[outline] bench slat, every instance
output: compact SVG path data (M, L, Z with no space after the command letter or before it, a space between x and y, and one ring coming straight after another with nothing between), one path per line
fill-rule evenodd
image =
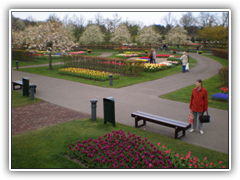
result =
M174 138L175 137L177 139L182 137L185 136L185 131L191 127L191 124L188 123L175 120L151 114L139 111L135 112L130 115L135 118L135 127L140 127L146 125L146 121L153 122L151 123L156 123L162 125L174 128L175 130ZM138 121L141 121L139 120L143 120L143 124L142 125L138 125ZM180 136L179 134L182 130L182 134Z
M156 118L161 120L165 120L169 122L182 124L183 125L188 125L188 123L175 120L163 117L151 114L142 112L141 111L137 111L138 114L151 117Z
M132 113L132 117L139 116L139 117L143 117L149 119L149 122L152 118L152 121L158 121L160 123L164 123L168 124L172 126L177 126L183 128L187 127L189 124L189 123L178 121L162 117L146 113L140 111L136 111L138 112Z

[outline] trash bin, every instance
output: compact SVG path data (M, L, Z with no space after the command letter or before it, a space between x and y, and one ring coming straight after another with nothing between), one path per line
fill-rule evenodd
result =
M104 124L108 123L106 122L112 123L115 128L115 102L113 97L108 97L103 99L103 103L104 109L103 107L104 113Z
M22 78L23 89L22 87L23 96L29 96L29 78L27 77L26 77Z

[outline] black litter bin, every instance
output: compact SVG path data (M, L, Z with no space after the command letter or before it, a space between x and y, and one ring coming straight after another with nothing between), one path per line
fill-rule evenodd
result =
M22 78L23 89L22 87L23 96L29 96L29 78L27 77L26 77Z
M115 102L113 97L108 97L103 99L104 113L104 124L108 123L106 122L112 123L115 128L115 106L114 104Z

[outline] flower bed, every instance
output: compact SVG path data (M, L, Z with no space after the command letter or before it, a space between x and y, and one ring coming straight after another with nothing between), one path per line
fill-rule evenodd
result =
M59 71L58 71L60 74L73 76L77 77L82 78L93 80L104 81L109 80L109 74L112 74L112 73L105 72L93 70L86 69L80 68L62 68L64 69L59 69ZM117 79L120 78L120 74L114 73L116 74L113 74L113 79Z
M228 94L221 93L217 93L211 96L211 98L215 100L226 101L228 101Z
M44 54L28 54L28 56L44 56Z
M115 56L128 57L135 57L139 55L137 54L118 54Z
M162 54L156 54L156 57L159 58L167 58L171 56L172 55ZM139 57L144 59L146 58L149 58L149 56L141 56L143 57Z
M174 66L179 64L178 61L165 61L163 62L162 62L158 64L153 64L145 63L144 66L144 71L147 72L154 72L166 69L171 67L175 67Z
M78 51L80 52L69 52L69 54L84 54L86 52L82 51Z
M145 63L144 66L144 71L147 72L154 72L162 70L167 68L167 65L165 64L153 64Z
M223 86L220 90L222 93L227 94L228 94L228 87L223 88Z
M221 93L217 93L211 96L212 99L214 100L227 101L228 103L228 87L223 87L220 89Z
M101 64L107 64L118 65L122 66L123 64L125 67L126 63L124 63L113 61L108 61L106 62L101 62Z
M162 148L158 142L158 147L154 146L147 138L141 138L141 136L137 136L128 132L127 136L123 130L118 130L111 133L105 134L102 138L100 135L98 139L92 139L90 138L81 142L78 140L76 146L73 142L69 147L69 151L68 156L72 158L77 158L89 168L225 168L220 160L219 164L213 164L212 162L208 162L206 157L202 160L192 156L190 150L186 156L182 155L184 154L179 155L176 151L167 150L163 144Z

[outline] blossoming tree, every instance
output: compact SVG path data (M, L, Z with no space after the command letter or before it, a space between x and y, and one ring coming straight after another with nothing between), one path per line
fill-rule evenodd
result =
M39 25L33 26L29 26L29 27L25 29L25 36L24 40L29 50L30 49L38 49L40 50L47 49L49 53L49 67L50 71L52 69L51 52L51 50L64 52L69 51L76 45L74 42L73 32L71 28L68 27L70 26L65 26L60 23L56 21L49 21L47 22Z
M102 34L100 29L98 25L89 25L83 33L81 37L79 38L79 42L82 44L87 44L85 45L89 44L91 45L98 44L102 44L100 43L104 42L104 35Z
M137 40L140 41L141 44L150 44L150 46L153 44L155 44L159 42L161 38L161 35L155 32L152 26L145 26L139 33Z
M120 25L113 34L111 40L110 38L110 42L115 43L119 45L119 49L121 49L121 46L123 42L131 42L131 36L126 25Z
M171 43L175 44L186 43L188 42L187 38L188 38L187 34L187 30L184 29L184 28L177 26L175 27L169 31L167 35L165 36L166 40L167 43Z

